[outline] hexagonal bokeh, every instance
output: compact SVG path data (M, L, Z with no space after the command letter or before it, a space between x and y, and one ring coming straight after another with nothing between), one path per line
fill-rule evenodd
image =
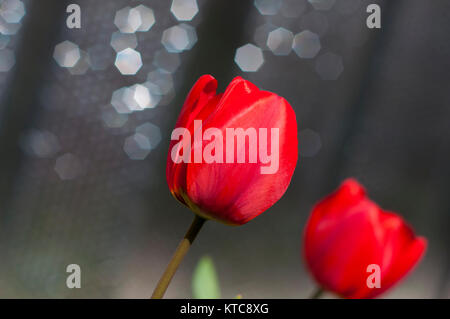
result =
M130 104L130 96L132 96L132 94L131 90L127 87L122 87L122 88L115 90L112 94L111 101L111 105L113 106L117 113L121 114L125 114L133 112L132 111L128 105Z
M190 21L195 17L199 10L198 9L197 1L195 0L172 0L172 2L170 10L175 17L178 21Z
M151 82L148 81L141 84L141 85L147 89L148 94L148 98L147 102L143 108L147 109L156 107L160 102L161 100L161 93L160 88ZM135 100L138 99L138 93L136 90L135 95Z
M300 58L310 59L315 57L321 49L321 45L320 40L318 35L308 30L305 30L295 35L293 42L292 48Z
M0 33L4 35L14 35L18 32L21 27L21 22L17 23L7 23L1 16L0 18Z
M197 41L197 37L196 33L195 28L189 25L183 23L166 29L163 33L161 42L164 46L168 52L178 53L187 50L191 49Z
M336 0L308 0L309 3L317 10L330 10L333 6L335 4Z
M54 51L53 56L57 63L62 67L68 68L73 67L77 63L81 56L79 46L71 42L66 40L56 45Z
M111 103L118 113L130 113L134 111L139 111L143 109L136 101L135 96L136 91L136 87L124 87L112 93L113 94ZM141 102L142 100L144 98L141 98Z
M301 16L307 9L307 4L306 0L283 0L283 2L281 8L281 13L284 17L291 18L297 18Z
M124 126L128 120L128 116L125 114L119 114L113 110L107 110L102 113L101 117L103 122L106 127L111 128L120 128Z
M254 4L258 11L263 15L276 15L280 9L282 3L281 0L254 0Z
M114 23L119 30L123 33L133 33L137 31L142 26L142 21L140 11L134 8L127 6L117 11L114 19Z
M188 38L187 33L184 29L178 26L174 26L167 29L163 31L161 42L164 46L168 52L178 53L184 50L184 48L188 46L189 42Z
M155 23L155 19L153 10L142 4L132 9L137 11L140 15L141 20L141 24L137 29L137 31L144 32L149 31L154 24Z
M124 50L128 48L135 49L137 46L137 38L135 34L133 33L121 33L120 31L116 31L111 35L111 39L110 44L116 52L119 52Z
M181 63L180 59L178 54L172 53L170 53L165 50L160 50L155 53L155 54L153 62L154 65L168 73L173 73L177 70Z
M0 50L0 72L6 72L8 71L14 66L15 62L15 56L13 51L8 49L4 49Z
M260 48L252 44L246 44L236 50L235 58L235 62L243 72L256 72L261 67L264 62L264 59L262 51Z
M55 155L60 149L60 144L58 138L53 134L51 132L32 129L21 139L20 143L22 148L28 155L35 156L41 158L49 158Z
M137 127L135 131L138 133L143 135L148 138L149 142L150 140L151 149L155 149L158 146L162 139L161 132L160 128L154 124L149 122L147 122Z
M136 111L140 111L149 108L153 108L157 106L161 98L160 96L153 87L149 87L149 83L147 82L141 84L136 84L129 87L123 87L113 92L111 99L111 104L118 114L127 114Z
M126 138L124 144L123 149L130 159L135 160L142 160L146 158L151 151L151 144L148 138L144 134L136 133Z
M132 86L129 88L133 91L132 96L135 107L136 110L142 110L146 108L150 105L151 100L151 96L149 91L147 87L141 84L136 84Z
M292 32L286 29L282 28L277 28L269 33L267 40L267 47L276 55L287 55L291 52L292 48L293 38L294 37Z
M316 71L320 77L324 80L337 80L343 71L344 69L343 62L341 57L331 52L327 52L317 58L315 67Z
M156 70L152 71L148 74L147 79L147 81L158 87L159 93L162 94L167 94L172 91L173 91L174 88L173 79L170 73L167 73L159 69Z
M56 159L55 167L54 168L56 172L61 180L69 180L73 179L77 177L82 173L83 169L81 162L76 156L70 153L66 153Z
M89 55L86 51L80 50L80 58L74 66L70 68L68 68L68 71L73 75L82 75L86 73L90 67L90 59Z
M189 50L193 48L197 41L198 40L196 31L195 27L192 26L185 23L182 23L178 25L185 30L187 34L189 40L189 44L186 46L185 50Z
M151 151L153 149L157 147L161 140L161 132L159 127L149 122L145 122L147 123L142 124L135 129L135 134L128 137L125 141L124 146L124 150L130 159L135 160L142 160L146 158Z
M276 29L277 29L277 27L270 23L266 23L262 25L261 25L255 29L255 31L253 35L253 39L257 46L261 48L263 50L268 50L267 43L267 39L270 32Z
M22 19L25 14L25 8L23 2L19 0L2 0L4 1L0 1L0 17L3 18L6 23L11 24L16 24L20 23Z
M0 34L0 50L6 48L10 41L10 37L11 36L7 35Z
M115 63L116 68L118 69L121 74L126 75L133 75L137 73L143 65L140 53L130 48L121 51L117 53Z

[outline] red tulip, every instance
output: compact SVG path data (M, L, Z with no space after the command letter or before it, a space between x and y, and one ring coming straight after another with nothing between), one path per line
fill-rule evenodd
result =
M217 82L211 75L204 75L195 83L184 104L173 132L168 157L166 174L169 187L173 196L201 217L220 221L227 224L238 225L246 223L266 210L281 198L289 184L297 162L297 125L294 111L286 100L276 94L258 89L254 84L239 77L234 78L223 94L216 94Z
M314 277L323 289L331 291L343 297L350 298L373 298L390 288L409 272L418 262L424 254L426 247L426 239L416 236L413 231L400 216L392 212L384 211L367 197L364 188L354 180L348 179L341 185L339 189L318 203L314 208L305 229L304 238L304 255L309 269ZM371 273L367 267L374 264L379 265L380 283L379 288L370 288L367 281Z

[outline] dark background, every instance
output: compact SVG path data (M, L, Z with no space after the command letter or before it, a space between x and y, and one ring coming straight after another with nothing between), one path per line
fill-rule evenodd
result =
M381 1L337 0L330 10L318 10L305 0L281 0L282 7L276 15L261 15L252 1L198 1L199 11L192 20L183 22L196 28L198 41L192 49L179 54L181 65L171 76L175 87L155 108L118 116L111 104L112 93L117 89L146 81L148 73L159 68L153 63L157 52L165 50L160 41L164 30L180 23L170 11L171 1L74 1L24 0L26 11L17 33L11 36L7 48L15 54L15 65L0 76L0 297L148 298L193 215L170 196L165 177L166 158L171 131L188 90L200 75L207 73L217 77L221 92L233 77L240 75L261 87L285 97L296 111L299 128L300 159L288 191L278 203L253 221L241 227L230 227L214 222L207 223L168 289L167 296L183 298L191 295L190 280L196 261L205 254L211 256L216 264L223 297L232 297L239 293L245 298L306 298L315 287L300 257L302 229L312 206L347 177L355 177L366 186L370 196L384 208L400 213L419 234L428 237L429 248L423 261L411 276L384 297L450 298L450 142L450 35L450 2L443 0L402 0ZM154 10L156 23L149 31L136 33L143 66L136 75L122 75L114 65L115 52L110 45L111 34L117 31L114 20L117 9L144 4ZM275 56L254 33L265 23L285 28L296 34L307 29L320 35L321 49L315 59L301 59L293 51L287 56ZM84 74L74 75L58 65L52 55L56 45L67 39L90 53L90 61L105 62L106 70L95 70L91 66ZM149 122L160 128L162 139L143 160L132 160L124 150L126 139L134 134L136 127ZM243 72L234 61L236 49L250 42L263 48L264 63L257 72ZM323 80L317 71L317 60L329 51L342 59L343 69L336 80ZM366 6L377 2L382 8L382 29L370 30L365 26ZM82 12L82 29L66 28L66 6L70 3L80 4ZM78 263L82 270L82 289L66 288L66 265ZM105 118L125 121L121 127L107 127ZM291 18L288 3L297 2L298 15ZM57 166L63 162L63 176Z

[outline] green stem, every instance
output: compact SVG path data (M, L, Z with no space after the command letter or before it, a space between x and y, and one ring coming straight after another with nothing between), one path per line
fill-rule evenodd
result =
M206 219L196 215L191 225L186 233L184 237L179 244L166 269L159 281L151 297L153 299L161 299L164 295L176 271L184 257L187 253L189 249L203 225Z
M321 288L319 286L311 296L310 299L320 299L320 298L323 294L325 291Z

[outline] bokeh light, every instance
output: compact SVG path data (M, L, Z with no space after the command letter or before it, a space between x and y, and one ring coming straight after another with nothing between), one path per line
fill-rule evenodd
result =
M255 44L263 50L270 50L267 46L267 41L269 33L276 29L277 29L277 27L270 23L266 23L262 25L261 25L255 29L255 31L253 37Z
M68 71L73 75L82 75L86 73L89 70L90 66L90 59L89 55L86 51L80 50L80 57L77 62L73 67L68 68Z
M119 52L124 50L128 48L134 49L138 46L136 45L138 44L136 35L133 33L122 33L119 31L112 33L110 44L116 52Z
M260 14L265 15L276 15L280 9L281 5L281 0L254 0L254 4Z
M170 73L167 73L161 70L162 69L158 69L148 73L147 80L150 83L158 87L160 94L167 94L172 91L174 90L174 86L173 79Z
M120 114L113 110L106 110L102 112L101 117L102 120L105 126L109 128L120 128L124 126L127 122L129 117L125 114Z
M115 63L116 68L118 69L121 74L126 75L133 75L137 73L143 65L142 62L140 53L131 48L127 48L117 53Z
M307 9L307 4L306 0L283 0L281 7L281 12L284 17L289 18L297 18L301 16Z
M195 28L184 23L178 25L170 27L163 32L161 43L162 43L168 52L178 53L187 50L191 49L197 41L197 37L196 33Z
M111 105L113 106L117 113L123 114L130 113L131 113L132 110L128 107L128 102L127 98L132 95L129 88L127 87L123 87L116 90L112 93L111 101Z
M6 48L10 41L10 37L11 36L7 35L0 34L0 49L2 49Z
M114 23L119 30L123 33L133 33L137 31L140 27L142 23L140 11L128 6L117 11L114 19Z
M137 127L136 128L136 133L144 135L150 141L151 149L153 149L157 147L161 141L162 137L160 128L156 125L152 123L148 122L142 124Z
M152 9L146 6L141 4L142 5L139 5L133 9L139 13L141 22L140 26L137 29L137 31L142 32L146 32L150 30L155 23L155 18L154 13Z
M1 1L0 2L0 16L6 23L11 24L16 24L20 23L25 14L25 8L23 2L19 0L3 0Z
M277 28L269 33L267 40L267 47L271 50L273 54L278 55L287 55L291 52L293 40L293 33L285 28Z
M293 45L292 47L296 54L301 58L310 59L315 57L321 49L321 45L320 40L318 35L308 30L306 30L299 33L294 37L293 41Z
M123 149L130 159L135 160L143 160L147 157L151 150L151 145L149 139L145 136L139 133L136 133L126 138L124 144Z
M81 56L80 50L78 45L66 40L66 41L60 43L55 46L53 56L57 63L62 67L69 68L75 66Z
M156 107L161 99L160 93L156 86L148 82L140 84L135 84L131 86L127 87L123 87L118 89L114 91L111 97L111 104L118 114L126 114L131 113L135 111L141 111L145 109L152 108Z
M150 93L147 87L141 84L136 84L130 87L130 88L133 92L133 99L136 106L135 109L138 110L142 110L148 107L151 101L151 98Z
M199 10L198 5L196 0L172 0L172 2L170 10L174 16L178 21L190 21L195 17Z
M247 72L257 72L264 62L264 59L262 51L260 48L252 44L246 44L236 50L235 59L234 59L236 63L242 71Z
M39 158L48 158L52 157L57 153L58 153L61 147L58 139L55 135L48 131L32 129L25 134L22 138L20 142L22 148L27 154L31 156L35 156Z
M8 71L14 66L15 62L15 56L13 51L8 49L4 49L0 50L0 72L6 72Z

